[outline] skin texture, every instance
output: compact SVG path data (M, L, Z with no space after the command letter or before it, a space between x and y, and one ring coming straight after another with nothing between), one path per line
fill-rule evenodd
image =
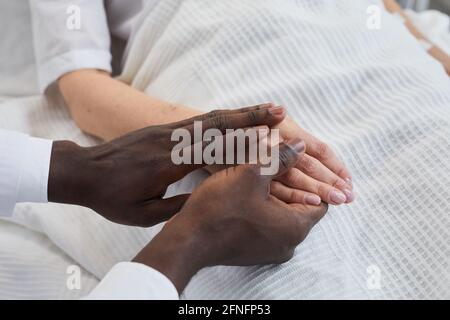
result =
M266 104L243 109L216 111L172 124L148 127L131 133L96 147L83 148L73 143L65 141L55 142L52 151L48 189L49 201L53 202L80 205L92 209L107 219L117 223L142 227L151 226L166 220L179 211L189 195L183 195L167 199L161 199L168 186L192 171L204 166L204 164L180 165L174 164L171 158L172 149L179 141L171 142L172 130L183 128L193 133L193 121L202 121L202 131L212 128L217 128L223 133L228 129L251 127L263 125L271 127L284 120L285 111L270 104Z
M59 81L59 87L71 112L72 116L79 127L86 132L107 140L150 125L158 125L181 120L203 113L193 108L179 105L174 105L148 96L127 85L112 78L106 73L94 70L80 70L64 75ZM279 125L283 139L300 138L306 142L307 155L291 173L287 178L280 178L273 188L274 195L292 203L311 204L317 205L322 201L335 205L351 202L355 197L352 191L351 176L347 169L334 153L329 146L302 129L291 120L286 120ZM340 201L333 201L332 193L337 193L341 195ZM307 199L311 196L315 197L312 203ZM217 172L216 167L209 172Z
M83 69L63 75L58 82L60 90L68 106L74 120L80 129L92 135L108 141L133 131L150 126L172 123L193 117L204 113L186 106L176 105L149 96L113 78L107 72L89 69Z
M270 185L275 176L265 176L260 174L260 165L243 165L218 172L203 182L194 192L178 214L173 217L156 237L139 253L133 261L153 267L167 276L181 293L194 274L206 266L223 265L243 266L265 264L278 264L288 261L293 255L295 249L305 238L314 225L323 217L327 210L327 205L323 203L319 206L309 206L297 204L289 204L278 199L270 194ZM304 142L298 139L293 139L280 146L280 169L277 176L283 175L295 165L304 151Z
M352 202L355 198L353 190L351 175L348 170L329 146L301 128L291 119L287 119L279 125L275 127L280 129L281 136L286 140L293 139L299 137L306 143L306 153L294 167L272 184L272 193L277 197L291 203L299 203L313 205L318 205L322 201L335 205ZM307 198L315 195L319 197L315 202L309 202Z

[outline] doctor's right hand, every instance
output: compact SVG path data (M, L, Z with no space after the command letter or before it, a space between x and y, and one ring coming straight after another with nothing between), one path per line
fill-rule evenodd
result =
M295 165L304 152L305 146L303 141L296 139L280 145L278 174L272 175L261 175L260 165L244 165L226 169L215 174L206 180L196 189L178 214L168 221L161 232L138 254L134 261L147 265L163 273L173 282L180 294L194 274L204 267L219 265L241 266L283 263L291 258L297 245L301 243L315 224L323 217L327 210L327 205L323 203L318 206L309 206L301 204L288 204L270 195L270 185L273 179L285 173Z

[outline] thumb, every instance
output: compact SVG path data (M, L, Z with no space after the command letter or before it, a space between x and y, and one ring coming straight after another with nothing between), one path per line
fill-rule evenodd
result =
M296 165L301 155L304 154L306 147L304 141L299 138L294 138L287 141L281 143L276 146L271 148L271 156L270 167L266 168L262 167L261 170L262 175L266 176L267 181L270 182L275 178L281 176Z
M142 227L149 227L168 220L173 216L179 212L190 195L188 194L184 194L164 199L156 199L152 200L145 206L143 211L140 216L138 225Z

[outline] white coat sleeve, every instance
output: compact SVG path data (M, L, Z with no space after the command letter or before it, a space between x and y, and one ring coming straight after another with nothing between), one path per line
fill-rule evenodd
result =
M66 73L82 69L98 69L111 72L110 34L108 27L107 18L103 0L29 0L31 11L35 57L37 68L39 87L42 93L53 83Z
M48 200L47 191L52 145L52 141L30 137L24 134L3 130L0 129L0 216L6 217L11 215L16 203L25 202L46 203Z
M89 295L84 298L86 300L178 300L179 298L176 288L168 278L158 271L143 264L131 262L121 262L114 266L98 285Z

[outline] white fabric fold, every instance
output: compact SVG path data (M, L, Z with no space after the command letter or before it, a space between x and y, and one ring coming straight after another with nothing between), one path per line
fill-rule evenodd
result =
M178 300L178 292L170 280L165 276L156 270L139 263L127 262L123 262L114 266L111 270L102 280L96 288L87 296L83 299L90 300Z
M29 0L31 12L34 49L40 91L42 92L62 75L68 72L83 68L96 68L111 71L110 37L104 4L103 0L78 0L70 1L48 0Z

